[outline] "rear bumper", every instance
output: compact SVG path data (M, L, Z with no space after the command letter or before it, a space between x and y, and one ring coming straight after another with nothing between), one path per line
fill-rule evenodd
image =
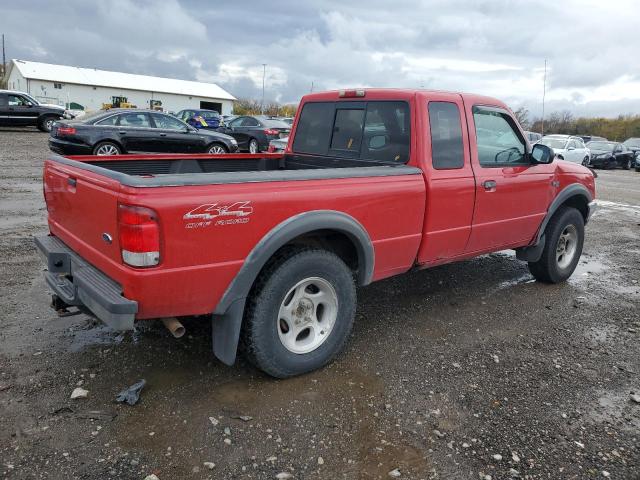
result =
M54 236L40 236L35 238L36 245L45 258L48 268L45 278L52 291L66 304L75 306L84 307L89 310L99 319L116 330L133 330L135 315L139 309L136 301L129 300L122 296L122 288L113 280L84 260L59 239Z
M49 140L49 148L53 151L62 155L92 155L92 147L90 146L74 143L62 140L56 138L50 137Z

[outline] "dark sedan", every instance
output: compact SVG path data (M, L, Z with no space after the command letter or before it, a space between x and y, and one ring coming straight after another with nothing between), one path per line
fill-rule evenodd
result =
M240 150L256 153L267 150L271 140L289 136L291 126L279 120L275 120L260 116L239 116L231 121L228 125L224 125L217 130L232 136L237 140Z
M596 168L614 168L621 167L628 170L632 167L634 160L634 152L621 143L605 141L592 141L586 144L591 153L590 162L590 166Z
M220 154L238 151L238 145L234 138L216 131L196 129L170 115L150 110L113 109L83 117L77 120L55 122L51 131L49 145L51 150L66 155L86 154L101 155L114 155L131 152L198 153Z

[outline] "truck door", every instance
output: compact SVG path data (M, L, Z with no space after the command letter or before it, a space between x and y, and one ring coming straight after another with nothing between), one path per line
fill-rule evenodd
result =
M425 125L417 132L423 144L424 157L422 161L427 189L423 239L418 254L418 264L437 264L463 254L470 237L475 195L475 181L470 158L468 133L464 119L464 105L459 94L430 93L423 102L419 102L419 107L427 111L418 117L425 120Z
M8 106L7 117L10 125L36 125L39 114L38 110L34 104L24 96L18 94L8 93Z
M465 105L469 122L470 140L472 163L476 180L476 195L471 236L466 249L468 253L487 251L526 245L537 231L550 203L554 190L552 183L555 170L555 164L542 165L532 163L523 135L512 116L503 108L483 105Z

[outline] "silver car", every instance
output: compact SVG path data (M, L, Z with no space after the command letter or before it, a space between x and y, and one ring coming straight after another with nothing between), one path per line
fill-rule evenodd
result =
M545 136L538 142L551 148L555 151L556 158L584 165L589 165L591 154L589 149L585 145L583 141L580 137L575 136L554 134Z

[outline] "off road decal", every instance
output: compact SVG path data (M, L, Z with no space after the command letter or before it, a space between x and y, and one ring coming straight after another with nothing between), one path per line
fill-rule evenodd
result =
M228 205L222 205L217 203L201 205L183 215L183 220L197 220L199 221L188 222L184 227L188 229L207 227L212 225L217 226L221 225L244 224L249 222L249 217L253 212L253 208L250 201L243 201Z

